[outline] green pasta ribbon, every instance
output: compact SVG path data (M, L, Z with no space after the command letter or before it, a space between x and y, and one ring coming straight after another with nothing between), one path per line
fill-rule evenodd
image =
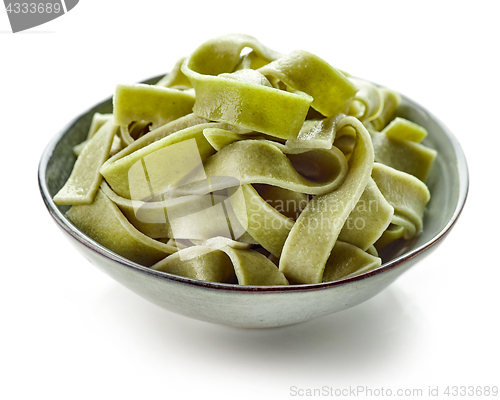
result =
M420 143L408 140L393 139L384 132L370 132L375 154L375 161L389 166L412 175L425 182L428 176L437 154L436 151Z
M365 251L379 239L379 238L388 227L392 220L394 213L394 209L384 196L373 179L369 179L367 184L358 202L349 215L340 232L338 239L356 246Z
M256 241L259 244L276 257L280 257L287 237L294 224L294 222L278 211L262 198L252 185L242 185L243 198L233 198L232 205L236 215L240 221L246 222L247 227L247 231Z
M437 155L436 151L426 146L426 137L433 134L418 124L397 116L401 98L398 93L352 76L333 67L320 57L303 50L282 54L268 48L252 36L233 33L208 40L186 57L179 58L172 70L155 84L117 85L113 99L113 114L94 114L86 139L72 149L77 157L69 179L54 197L55 204L72 206L65 215L80 231L116 254L159 271L202 281L255 286L310 284L343 280L381 267L380 249L416 237L424 228L425 210L431 194L425 183Z
M114 117L116 125L126 126L135 121L147 121L152 123L154 128L165 124L188 114L192 112L193 105L195 100L194 93L187 91L176 90L153 85L139 84L133 84L131 85L117 85L113 99L114 111Z
M370 83L360 79L352 78L351 76L350 80L357 89L353 102L350 104L349 115L354 116L364 123L374 120L381 114L383 110L384 102L380 90Z
M369 180L374 160L373 149L369 135L365 127L355 117L345 117L339 123L340 127L351 125L357 132L357 142L349 161L349 171L342 185L335 191L319 196L314 197L300 215L286 240L280 260L280 269L288 277L299 283L318 283L322 281L322 277L326 262L345 222L361 196Z
M91 204L101 182L102 178L99 170L104 162L109 156L114 137L118 128L111 119L101 126L95 134L87 142L76 161L70 176L66 183L54 197L54 203L62 205Z
M383 105L379 115L372 120L365 122L368 129L374 129L375 131L379 131L383 129L390 121L396 110L401 102L401 96L397 93L387 88L377 88L382 98Z
M184 74L181 70L182 65L185 60L185 57L181 57L174 66L171 72L167 74L161 79L155 85L169 88L173 88L181 90L184 90L192 88L191 82L189 80Z
M405 232L405 228L400 225L396 225L391 223L378 240L374 244L375 249L382 249L388 246L399 239L404 237Z
M212 282L230 283L234 283L236 280L234 269L230 258L223 251L205 246L194 246L185 248L170 256L163 259L152 266L152 269L172 274L189 278Z
M423 227L423 218L426 206L430 199L430 193L427 187L423 182L411 175L379 163L375 163L373 169L372 175L374 180L384 197L394 208L394 215L392 223L404 227L404 238L409 239L420 233Z
M93 202L88 205L78 205L71 207L66 214L67 218L85 234L93 239L106 248L130 260L146 266L150 266L169 255L177 251L178 249L155 240L137 231L124 216L119 209L103 192L99 190Z
M119 195L128 199L141 200L153 196L156 192L167 188L169 184L173 185L180 180L198 166L202 160L215 152L204 136L202 131L206 128L219 126L216 122L196 125L177 131L114 161L102 165L100 171L112 189ZM168 162L171 164L183 161L187 163L186 167L191 166L190 170L174 170L171 176L165 173L164 163ZM152 168L147 169L149 176L147 177L142 165L143 162ZM187 145L174 148L173 145L183 144ZM166 181L162 178L168 179L170 176L171 182ZM136 192L132 197L131 188ZM157 178L157 182L151 182L153 178ZM186 144L191 140L191 147ZM150 184L156 187L151 190Z
M281 55L264 46L253 37L246 35L228 35L208 41L195 50L190 57L186 59L181 69L191 82L196 94L196 100L193 110L196 115L214 121L230 123L235 126L260 132L283 139L294 139L298 134L313 100L311 96L300 92L292 93L274 88L269 85L256 83L255 78L249 79L242 78L235 69L240 59L241 50L246 47L250 47L262 58L268 61L274 60ZM230 78L231 73L237 74ZM259 82L265 82L262 78Z
M222 148L219 152L208 158L204 164L205 173L210 177L223 176L231 176L235 178L242 184L257 183L274 185L282 188L310 194L322 194L330 192L341 185L347 173L347 164L343 155L339 150L333 148L329 150L323 149L313 150L295 155L285 155L277 145L268 141L256 140L244 140L235 142ZM314 172L308 176L307 168L311 163L315 164Z
M428 134L426 129L417 124L400 117L397 117L389 123L383 130L382 133L384 133L390 138L398 140L407 140L413 142L420 143Z
M288 281L275 264L262 254L256 251L248 249L240 249L229 246L224 246L219 249L204 245L184 249L168 257L152 266L153 269L191 278L217 282L233 283L235 276L239 285L265 286L282 285L289 285Z
M381 259L374 255L368 253L351 244L337 240L326 263L322 279L323 282L335 281L357 275L369 271L378 267L381 265Z
M287 55L283 56L257 70L265 76L270 76L283 83L292 91L296 93L306 93L313 98L311 107L328 117L347 112L349 104L356 94L359 89L346 76L319 57L306 51L295 51Z

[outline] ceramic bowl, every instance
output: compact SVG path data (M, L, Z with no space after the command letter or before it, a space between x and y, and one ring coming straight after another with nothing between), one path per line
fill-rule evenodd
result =
M79 231L64 215L68 207L57 205L51 200L68 178L75 160L72 148L86 138L92 115L96 112L107 113L112 111L112 99L102 102L72 121L50 142L42 156L39 166L39 184L42 197L53 219L79 251L98 268L126 287L148 300L170 311L200 320L237 327L257 328L282 326L301 322L346 309L366 301L384 289L410 268L437 248L455 224L464 206L468 189L468 171L463 151L452 133L435 117L421 106L403 96L403 101L397 112L401 116L420 124L430 132L424 143L439 152L427 182L432 195L425 214L423 231L418 237L382 255L384 261L381 267L358 276L334 282L292 286L256 287L204 282L153 270L128 260L108 250Z

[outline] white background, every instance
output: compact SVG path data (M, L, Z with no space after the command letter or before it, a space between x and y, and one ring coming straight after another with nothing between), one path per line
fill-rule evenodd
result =
M154 1L82 0L69 14L23 33L11 34L6 12L0 8L0 142L2 227L0 285L0 399L187 399L196 398L281 399L301 397L296 390L322 388L342 389L360 385L375 389L424 389L439 387L441 395L448 385L500 385L499 338L500 265L498 251L499 115L500 111L499 2L477 0L473 2L333 1ZM349 310L290 327L262 330L236 329L192 320L158 308L120 286L77 253L52 221L38 193L37 166L43 150L53 136L75 116L113 93L116 83L130 83L168 72L178 58L187 55L208 38L233 31L251 34L270 47L283 52L304 49L316 53L338 68L396 89L428 108L452 130L466 151L471 179L468 202L458 223L439 249L372 300Z

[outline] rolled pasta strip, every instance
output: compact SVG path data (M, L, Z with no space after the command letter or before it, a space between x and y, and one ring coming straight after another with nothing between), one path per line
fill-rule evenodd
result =
M264 46L253 37L245 35L228 35L207 41L195 50L182 66L182 72L188 77L196 92L196 99L193 110L196 115L214 121L229 123L238 127L253 130L271 135L279 138L290 139L296 138L304 121L313 98L305 93L291 93L262 84L258 84L242 80L239 71L232 78L227 75L233 73L239 61L241 50L245 47L250 47L262 58L266 60L274 60L281 55Z
M379 91L382 97L383 101L383 107L381 112L378 117L366 123L367 127L368 127L377 131L381 131L388 123L391 120L394 113L401 102L401 96L397 93L387 88L379 88Z
M209 121L198 117L193 114L189 114L183 117L182 117L155 129L145 134L131 143L126 147L104 163L108 165L117 160L123 158L144 147L176 132L193 126L211 122Z
M81 143L73 147L74 154L78 157L81 153L84 147L88 142L91 138L99 129L104 123L113 118L113 114L103 114L96 112L93 116L86 140Z
M269 185L262 185L256 184L254 186L258 193L266 203L270 205L277 211L289 218L295 221L306 206L309 200L306 194Z
M355 95L349 111L349 114L354 116L364 123L375 119L382 113L384 102L383 97L378 88L369 82L351 77L349 80L354 84L357 89L357 93Z
M355 84L348 79L344 74L319 57L306 51L299 50L283 56L261 68L258 71L266 76L272 76L285 84L290 91L304 93L312 96L313 100L310 106L322 114L328 117L333 116L339 113L346 113L350 103L358 90Z
M244 135L229 131L224 129L216 128L206 128L203 132L204 136L210 144L216 151L220 151L224 147L236 141L248 139L248 137Z
M145 134L149 132L150 123L145 121L136 121L126 126L120 126L120 129L118 137L120 141L120 148L111 153L114 155L124 148L129 146Z
M79 205L71 207L66 214L67 217L80 231L111 251L116 253L130 260L146 266L150 266L170 254L174 253L178 249L150 238L137 230L125 217L117 206L99 189L92 204L86 205Z
M230 258L222 251L206 246L192 246L181 250L167 257L150 267L155 270L165 272L179 276L211 282L232 283L236 282L235 272Z
M285 218L260 198L254 189L249 185L245 185L245 195L246 205L250 204L249 209L248 222L248 232L267 250L274 256L279 258L285 241L293 225L293 222ZM351 244L337 240L326 264L323 276L323 282L338 280L349 276L353 276L375 268L381 265L381 261L378 257L375 249L371 250L372 255Z
M373 165L373 149L369 134L360 121L352 117L345 117L339 123L339 128L350 124L357 132L357 139L355 147L349 161L349 171L342 185L336 190L327 194L314 197L308 204L295 223L285 243L280 261L280 270L290 279L298 283L321 283L326 262L342 228L349 215L358 202L368 183Z
M357 132L352 126L347 125L342 127L342 129L338 130L335 134L334 146L341 150L348 160L354 148L356 142Z
M234 211L238 219L247 225L247 232L263 247L276 257L280 257L285 241L294 224L292 220L279 212L265 201L251 185L242 185L243 198L234 197L231 202Z
M181 70L181 67L186 57L181 57L176 63L173 68L171 72L167 74L155 84L158 86L173 88L180 89L178 90L192 88L191 82L189 80L183 73Z
M283 285L288 285L289 283L284 275L272 261L262 254L251 249L245 250L238 249L227 246L221 249L223 251L229 256L233 265L239 285L253 285L260 286Z
M182 69L183 71L188 70L194 71L199 74L215 76L220 74L233 72L240 61L241 51L246 47L251 48L256 54L260 58L267 61L271 61L279 58L282 54L272 50L250 35L240 34L229 34L210 39L205 42L196 49L184 63ZM185 74L190 78L189 74Z
M259 286L280 285L288 285L288 281L275 264L262 254L256 251L248 249L240 249L226 245L220 249L201 245L203 246L188 247L160 261L151 267L153 269L191 278L215 282L232 283L236 281L241 285L255 285Z
M229 203L230 199L242 197L241 190L236 189L228 196L218 194L190 195L173 198L168 198L162 201L156 201L146 202L138 200L131 200L118 196L104 181L101 185L103 191L120 209L134 227L151 238L167 238L197 240L205 240L215 237L224 237L238 239L246 232L246 225L242 225L236 217Z
M243 70L238 70L232 73L223 73L217 76L223 78L232 79L237 81L255 85L268 87L271 88L273 87L269 80L263 75L259 72L251 69L241 69Z
M405 140L396 140L389 137L384 133L378 132L371 132L372 141L375 153L375 161L384 164L401 171L412 175L425 182L436 157L437 153L435 150L416 142Z
M375 248L379 250L387 246L397 240L403 237L405 232L405 228L400 225L395 225L391 223L389 226L379 239L374 244Z
M289 219L280 210L273 207L250 185L243 186L244 202L237 198L232 204L236 214L239 219L246 222L248 233L263 247L276 257L280 257L286 240L294 224L293 220ZM394 209L384 198L374 181L370 179L360 199L350 214L340 232L338 240L344 241L360 248L365 251L377 241L387 228L393 219ZM265 185L271 192L279 188Z
M350 214L340 232L338 240L349 243L365 251L379 239L392 221L394 213L394 209L384 197L373 180L369 179L368 183L360 199Z
M285 144L271 140L272 144L278 147L284 154L300 154L315 149L331 149L335 134L335 122L338 117L321 120L306 120L296 140L287 140ZM241 134L224 129L210 128L204 129L204 135L212 146L218 151L227 145L237 141L249 139L262 140L269 140L270 136L253 132Z
M423 182L411 175L400 171L380 163L375 163L373 167L372 177L385 198L394 208L393 224L401 226L405 229L404 233L404 237L408 239L420 233L423 225L423 219L425 208L430 199L430 193L427 187Z
M315 149L331 149L335 134L336 122L345 115L340 114L334 118L327 118L323 120L306 120L303 125L296 140L287 140L285 144L271 140L272 144L278 147L284 154L300 154ZM270 136L253 132L243 134L229 131L225 129L208 128L203 131L205 136L214 149L218 151L223 147L236 141L244 140L248 139L269 140Z
M268 64L271 60L261 57L253 50L248 53L240 57L239 61L235 68L235 72L242 69L252 69L256 70Z
M73 147L73 152L76 157L80 157L79 156L83 150L83 149L88 142L87 140L84 141L78 144Z
M207 177L228 176L236 178L241 184L260 183L268 184L282 188L310 194L322 194L330 192L342 184L347 173L347 164L344 156L336 147L329 150L323 149L314 150L300 154L287 156L274 144L268 141L256 140L245 140L235 142L222 148L219 152L206 159L204 166Z
M113 114L109 113L103 114L97 112L95 113L94 113L88 133L87 140L92 138L97 131L107 122L111 119L113 118Z
M113 118L113 114L103 114L96 112L93 116L89 129L86 140L73 147L74 154L78 157L81 153L83 149L90 139L99 129L104 123Z
M427 130L421 126L415 123L400 117L397 117L393 120L383 129L382 133L384 133L390 138L398 140L407 140L413 142L420 143L428 134Z
M108 198L117 205L128 220L135 228L144 234L154 239L161 238L171 238L173 235L165 211L165 205L163 201L152 202L134 201L118 196L109 186L104 180L101 184L101 189ZM181 206L184 204L189 205L189 199L185 198L181 201Z
M303 125L296 139L286 141L285 145L287 149L285 152L290 153L300 153L311 149L320 148L331 149L336 135L337 123L346 115L342 114L338 114L333 117L329 117L321 120L306 120Z
M237 249L243 249L245 250L250 248L252 244L244 242L233 240L229 238L225 237L218 236L214 236L210 238L205 240L191 240L191 242L199 246L205 246L209 247L213 249L221 249L225 247L229 247Z
M116 125L128 126L131 122L138 121L144 121L151 122L153 129L191 113L195 100L194 92L177 90L153 85L139 84L124 85L120 84L116 88L113 100L114 111L113 112Z
M377 247L376 249L375 245L370 245L366 251L369 254L375 257L379 257Z
M201 166L200 161L216 152L203 135L203 129L213 127L221 127L216 123L200 124L175 132L132 153L115 161L105 163L100 171L112 189L119 195L132 200L131 189L134 193L133 200L141 200L154 195L159 191L166 190L172 185L179 181L182 177L188 175L191 171L183 171L172 168L176 161L183 160L184 168L191 166L194 170ZM147 175L142 166L142 161L146 165ZM185 146L171 147L184 142Z
M323 282L335 281L346 278L358 275L371 270L377 268L381 265L381 259L366 252L351 244L337 240L326 263L325 269L323 275Z
M151 124L147 121L134 121L126 127L121 125L121 132L125 131L128 135L126 145L130 145L134 141L138 139L146 134L150 132L150 128Z
M110 156L112 156L121 150L122 150L122 141L119 135L115 133L115 135L112 142L111 148L109 152ZM74 146L73 151L75 155L75 156L79 157L83 150L84 146L90 141L86 140L78 145Z
M126 147L134 142L134 140L130 134L130 133L127 126L120 126L119 136L123 147Z
M99 170L105 161L109 156L110 151L118 126L114 124L112 120L108 120L88 142L77 159L69 178L64 185L54 197L54 203L61 205L91 204L101 182L102 178Z

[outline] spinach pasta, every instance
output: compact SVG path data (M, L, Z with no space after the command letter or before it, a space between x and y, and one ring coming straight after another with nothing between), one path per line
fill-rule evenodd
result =
M110 250L130 260L156 270L199 280L244 285L269 285L310 284L343 279L380 267L379 250L393 243L411 239L422 231L425 208L431 196L425 182L437 153L420 142L428 135L424 128L395 114L400 102L399 94L338 70L316 55L303 51L282 54L268 48L250 35L232 34L208 40L187 57L181 58L171 71L155 84L120 84L115 88L113 114L95 114L85 141L74 148L76 160L70 177L54 198L55 204L72 206L65 215L81 231Z

